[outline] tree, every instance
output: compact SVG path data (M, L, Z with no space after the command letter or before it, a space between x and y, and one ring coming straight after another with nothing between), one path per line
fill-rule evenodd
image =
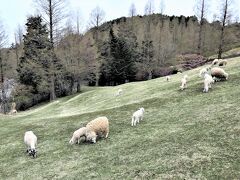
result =
M132 3L129 10L129 16L132 17L137 15L136 8L134 3Z
M163 0L161 0L160 5L160 14L162 14L162 16L165 10L165 1Z
M98 50L99 48L100 40L98 36L99 36L99 27L102 23L104 19L105 15L105 12L98 6L94 9L93 9L90 15L90 20L89 22L91 27L94 27L94 36L95 44L97 48ZM100 56L99 49L96 56L95 70L96 84L97 87L99 84L100 72L101 64L102 66L102 61Z
M54 47L54 42L55 44L56 40L55 38L57 34L57 30L59 29L58 25L60 24L62 20L66 18L65 10L66 8L66 0L35 0L36 4L38 8L42 14L46 22L48 23L50 36L50 41L53 47Z
M207 0L198 0L195 6L195 11L197 16L199 20L199 28L198 39L198 43L197 48L198 54L202 54L202 48L203 32L204 22L206 22L207 8L208 7Z
M218 51L218 58L221 59L223 50L225 34L225 29L227 24L228 26L228 23L231 17L231 7L233 2L231 1L233 0L222 0L222 4L220 14L221 30L219 46Z
M148 1L145 6L145 15L150 15L154 13L155 8L154 4L154 0L148 0Z
M52 77L51 76L50 68L52 59L51 60L52 54L51 47L51 43L48 37L48 33L46 25L42 23L42 18L39 16L35 17L29 17L26 24L27 28L27 33L24 37L24 48L23 57L22 57L18 67L19 79L21 83L33 87L33 94L40 94L45 98L49 96L50 89L51 85L51 81L48 80Z
M110 29L109 34L109 51L105 52L106 54L105 59L106 57L105 72L105 76L107 80L111 85L115 85L124 83L133 80L135 76L135 72L134 61L132 54L127 43L125 39L121 37L117 37L114 33L112 29Z

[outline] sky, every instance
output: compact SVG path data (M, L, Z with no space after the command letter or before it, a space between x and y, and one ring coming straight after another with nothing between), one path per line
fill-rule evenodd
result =
M134 3L137 11L137 14L142 15L144 14L144 8L148 0L66 0L68 7L69 11L72 12L79 10L81 17L82 21L81 23L83 32L85 30L89 20L89 15L94 8L98 6L105 11L105 21L115 19L124 16L128 16L129 8L132 3ZM0 0L0 19L3 25L8 36L8 41L10 45L14 40L14 33L19 25L23 27L26 22L27 16L32 15L37 13L36 8L34 5L34 0ZM164 0L165 6L164 14L177 16L181 15L190 16L195 14L193 9L196 2L196 0ZM208 19L212 18L214 13L216 13L219 8L219 0L210 0L210 5ZM240 16L240 0L235 0L235 15ZM160 12L160 0L153 0L155 4L155 12L158 13Z

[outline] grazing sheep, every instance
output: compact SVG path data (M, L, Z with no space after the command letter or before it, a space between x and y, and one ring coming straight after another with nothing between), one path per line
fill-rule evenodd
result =
M211 69L211 76L216 78L220 80L227 80L228 78L228 73L226 73L223 69L218 67L215 67Z
M24 139L24 143L25 143L27 147L27 151L26 151L29 155L34 157L34 159L37 155L36 152L37 154L36 148L37 142L37 138L35 134L31 131L27 131L26 133L25 131Z
M139 123L140 120L143 120L143 115L145 110L143 109L145 108L140 108L140 109L133 113L132 117L132 121L131 125L134 126L136 126L136 123Z
M79 129L74 132L72 137L70 141L69 142L71 145L76 143L79 144L80 143L80 139L81 137L85 137L85 141L86 139L86 134L87 128L85 127L83 127Z
M170 79L170 76L166 76L166 81L170 81L171 77Z
M227 60L221 60L218 65L221 66L226 66L227 64Z
M215 59L213 60L211 65L214 66L212 65L217 65L219 61L219 59Z
M187 83L188 75L184 75L184 76L181 80L181 87L180 85L181 90L184 90L186 87Z
M122 89L118 89L118 90L115 96L120 96L122 94L123 90Z
M209 89L210 87L211 89L211 84L214 83L214 80L211 75L210 75L206 73L204 75L204 88L203 92L206 92L207 93Z
M107 117L99 117L89 122L86 126L87 130L86 128L86 136L88 141L93 141L91 142L96 143L97 136L98 137L103 137L107 138L109 134L109 119L108 121Z

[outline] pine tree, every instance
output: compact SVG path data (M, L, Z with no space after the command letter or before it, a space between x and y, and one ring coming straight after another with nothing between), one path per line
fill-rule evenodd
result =
M46 25L42 23L42 19L39 15L35 17L29 17L26 24L27 28L27 33L24 37L24 50L23 55L21 58L18 70L20 82L26 85L32 86L35 94L40 93L48 94L49 90L49 85L48 81L49 75L49 71L51 55L50 56L51 50L51 45L50 41L48 37L48 33Z

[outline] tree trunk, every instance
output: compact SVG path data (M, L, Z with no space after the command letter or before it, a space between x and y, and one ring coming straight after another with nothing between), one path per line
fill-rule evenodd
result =
M220 42L218 52L218 59L221 59L222 54L223 50L224 38L224 33L226 22L228 10L228 0L226 0L225 3L224 12L222 24L220 39Z
M54 80L55 82L54 74L52 74L50 78L51 78L50 81L50 101L57 99L56 98L55 89L55 85Z
M200 55L202 51L202 36L203 26L204 18L203 20L204 16L204 12L205 4L205 0L202 0L201 13L200 25L199 32L198 48L198 54Z
M152 76L152 71L150 69L148 72L148 80L151 80L153 75Z
M78 93L81 92L81 82L80 77L78 77L77 82L77 91Z
M50 41L52 45L52 47L54 47L53 36L53 15L52 4L52 0L49 0L49 22L50 36Z

